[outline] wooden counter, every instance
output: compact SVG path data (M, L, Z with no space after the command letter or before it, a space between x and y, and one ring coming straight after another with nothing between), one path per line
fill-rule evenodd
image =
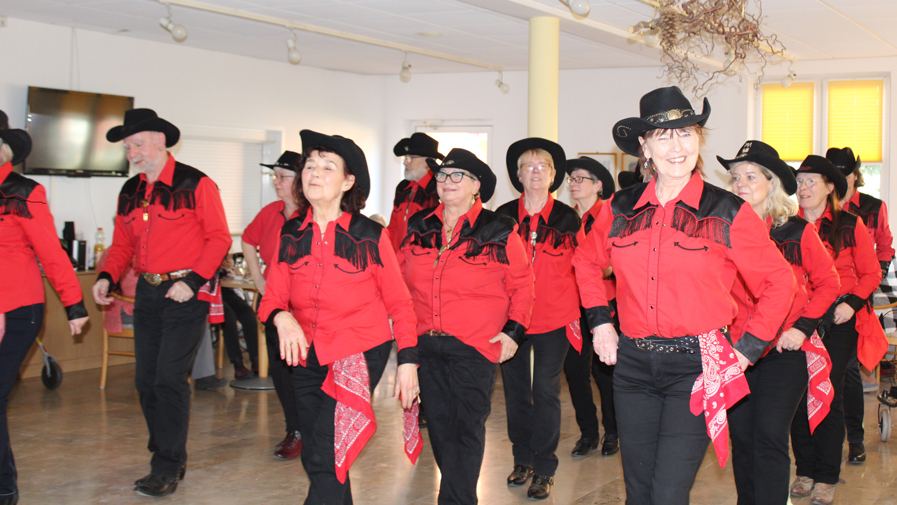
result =
M102 361L103 345L102 312L93 300L91 290L97 276L94 271L76 272L80 283L85 303L90 319L80 335L71 336L65 311L58 294L44 277L45 306L43 327L39 336L48 352L54 357L62 368L63 374L75 371L100 368ZM39 376L43 367L42 354L35 343L26 358L20 371L22 378ZM110 339L110 349L129 351L133 349L133 342L121 339ZM120 356L110 356L109 362L110 366L132 363L135 358Z

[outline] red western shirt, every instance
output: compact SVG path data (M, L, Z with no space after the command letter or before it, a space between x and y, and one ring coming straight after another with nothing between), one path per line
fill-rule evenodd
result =
M770 229L770 237L786 260L791 265L797 285L796 293L782 330L786 330L793 327L801 331L809 338L813 334L825 313L839 295L840 281L832 259L819 237L813 225L798 217L792 217L789 221L774 229ZM739 275L733 288L733 295L739 307L738 315L730 327L732 337L734 342L738 341L756 311L756 297L752 295L744 282L743 278ZM767 349L767 352L777 344L778 334ZM772 218L767 218L766 223L769 229L772 224Z
M242 236L242 241L258 249L261 258L265 265L270 265L274 263L278 249L281 229L288 218L284 215L285 207L283 200L279 200L266 205L246 228ZM262 276L267 280L268 272L267 267Z
M501 352L501 343L488 342L502 331L519 342L530 322L534 300L534 276L515 225L504 217L482 208L481 202L478 198L472 208L457 221L449 247L440 254L438 244L445 240L443 215L444 205L440 204L434 211L417 213L409 223L409 239L397 253L399 263L411 292L418 321L417 333L422 334L429 330L444 332L475 348L489 360L498 363Z
M605 202L600 197L596 202L582 217L582 228L586 237L588 237L592 230L595 221L599 213ZM603 279L605 286L605 294L608 300L613 300L616 296L616 283L612 275L611 277Z
M617 192L602 208L594 225L602 233L592 233L575 254L576 275L590 327L611 322L601 270L612 265L617 285L617 303L622 333L632 338L655 336L667 338L701 334L731 324L739 308L731 293L736 273L740 273L751 292L758 294L757 311L746 327L752 338L742 338L735 347L752 362L756 362L770 341L776 336L792 302L795 284L791 269L769 238L764 224L746 202L728 192L704 183L700 176L693 176L675 198L661 205L655 193L656 179Z
M81 287L70 260L61 246L48 205L44 188L32 180L12 172L12 163L0 165L0 276L5 286L0 292L0 313L6 313L21 307L45 302L41 267L60 297L70 320L88 316L83 304Z
M391 339L394 332L399 351L416 346L417 338L415 331L417 323L410 294L404 282L386 231L382 226L359 214L344 213L336 220L328 224L323 236L309 209L304 218L294 217L285 224L277 260L269 264L266 291L259 309L260 319L271 322L279 311L289 310L302 328L309 345L314 344L319 363L326 364L362 352ZM393 321L392 332L388 321L391 316Z
M881 279L881 271L870 235L862 219L852 214L842 212L841 219L841 248L838 257L834 259L834 264L840 279L840 288L839 295L853 295L857 298L845 301L855 309L859 309L878 287ZM831 213L828 208L819 219L812 223L830 256L834 257L834 251L829 241L828 231L831 226ZM804 217L803 209L799 209L799 216Z
M525 209L524 196L503 205L495 212L512 217L519 225L518 232L523 243L527 258L534 266L536 299L530 324L527 330L528 334L540 334L562 328L581 317L576 279L571 262L576 246L584 241L584 237L579 216L572 208L556 200L549 194L547 204L533 217Z
M187 269L205 280L212 278L232 243L218 189L212 180L196 169L176 162L174 156L170 155L157 181L147 185L146 175L142 173L126 182L120 193L112 244L107 252L107 261L100 276L107 275L115 283L134 259L135 272L161 274Z
M889 225L887 205L882 201L866 194L855 191L845 207L846 210L861 217L866 226L874 245L877 258L879 262L889 262L895 257L895 250L893 246L893 237Z
M436 182L432 172L428 170L426 174L418 181L403 181L397 186L392 214L387 228L394 250L398 250L407 233L407 226L409 218L421 210L434 207L439 204L439 198L436 189Z

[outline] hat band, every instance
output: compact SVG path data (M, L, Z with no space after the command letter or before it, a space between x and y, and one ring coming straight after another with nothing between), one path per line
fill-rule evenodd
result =
M679 119L695 115L695 111L692 109L671 109L666 111L654 114L646 118L647 121L653 124L660 124Z

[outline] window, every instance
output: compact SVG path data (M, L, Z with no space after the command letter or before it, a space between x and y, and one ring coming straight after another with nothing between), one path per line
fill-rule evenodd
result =
M865 185L862 191L881 199L881 171L886 155L883 142L885 79L878 78L849 80L821 79L793 83L789 88L784 88L777 82L762 85L761 134L762 140L777 149L781 157L795 168L809 154L824 155L829 147L851 147L861 159Z

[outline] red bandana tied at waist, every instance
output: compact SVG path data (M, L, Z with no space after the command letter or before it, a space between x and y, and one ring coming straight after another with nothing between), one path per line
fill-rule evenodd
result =
M809 378L807 397L807 405L809 425L811 434L828 414L830 410L830 406L834 396L833 387L830 381L830 375L832 367L829 354L815 331L813 335L802 344L801 350L805 351Z
M734 405L750 392L746 379L734 351L729 342L717 328L707 333L698 335L700 346L703 373L698 376L693 387L690 400L690 410L696 416L704 412L708 433L714 446L720 467L724 467L729 455L727 414L726 410Z
M210 303L208 322L212 324L224 323L224 312L222 295L218 272L212 278L202 286L197 294L197 298L202 301L206 301Z
M336 477L344 484L349 469L376 430L376 423L370 397L369 373L363 353L358 353L336 361L328 367L328 372L321 389L337 401L334 418L334 448ZM415 402L413 409L404 413L404 448L413 465L423 448L418 425L419 408ZM413 422L413 429L408 428Z
M583 341L579 317L565 327L567 337L572 346L581 354L583 349Z

